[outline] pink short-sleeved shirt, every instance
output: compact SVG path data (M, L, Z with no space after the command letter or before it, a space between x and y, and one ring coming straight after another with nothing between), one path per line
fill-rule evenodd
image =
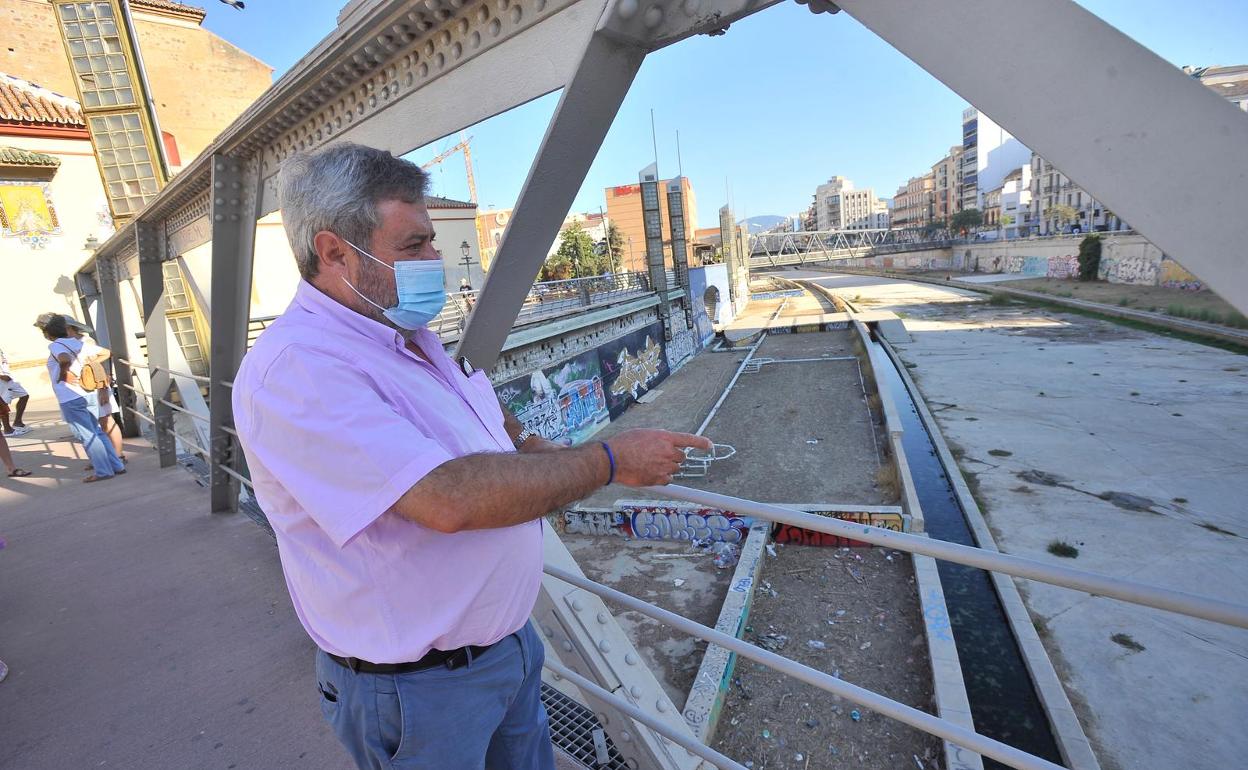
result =
M292 304L261 336L243 361L232 389L235 423L259 501L275 532L286 582L298 617L315 642L329 653L381 663L416 661L430 650L493 643L522 627L532 611L541 579L542 537L540 520L510 527L444 534L404 519L391 508L403 494L436 466L475 452L514 452L498 401L483 371L469 377L446 355L436 335L422 328L412 337L434 366L409 351L395 330L357 314L301 280Z

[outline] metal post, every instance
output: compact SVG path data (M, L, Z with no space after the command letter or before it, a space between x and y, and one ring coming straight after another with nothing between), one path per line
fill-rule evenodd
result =
M169 359L167 343L168 333L164 287L163 265L166 248L163 227L137 220L135 224L136 244L138 249L145 332L151 389L149 393L153 401L151 405L155 420L155 439L161 467L170 467L176 463L176 443L173 433L173 412L163 401L169 398L171 379L168 371Z
M234 379L246 349L256 225L258 214L259 167L255 160L249 163L218 154L212 161L212 254L211 321L209 374L211 378L209 397L211 508L212 512L234 512L238 510L238 482L226 470L237 470L234 459L243 457L229 431L233 431L232 389L223 383Z
M507 231L455 354L467 357L476 368L488 369L495 362L540 268L548 245L553 241L644 58L645 50L597 32L589 41L578 68L563 92L508 226Z
M100 312L96 313L97 319L102 319L107 333L107 346L111 352L110 362L112 366L121 415L123 437L135 437L140 436L138 422L131 410L135 407L132 370L126 362L130 360L119 291L120 265L116 256L95 261L99 290ZM89 317L84 319L88 323L92 323Z

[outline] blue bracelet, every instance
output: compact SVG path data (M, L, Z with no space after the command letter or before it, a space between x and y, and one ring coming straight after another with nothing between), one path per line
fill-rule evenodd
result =
M610 466L609 478L605 485L609 485L613 482L616 470L615 461L611 450L606 442L600 442L607 455Z

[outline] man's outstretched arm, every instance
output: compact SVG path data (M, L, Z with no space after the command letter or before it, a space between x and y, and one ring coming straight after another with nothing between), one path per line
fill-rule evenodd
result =
M556 452L482 453L449 460L428 473L399 499L394 508L401 516L438 531L450 533L466 530L505 527L533 520L563 505L585 497L607 482L612 464L600 441L581 446ZM710 450L710 440L695 435L657 430L631 430L620 433L607 442L615 463L615 481L632 487L667 484L683 459L686 446Z

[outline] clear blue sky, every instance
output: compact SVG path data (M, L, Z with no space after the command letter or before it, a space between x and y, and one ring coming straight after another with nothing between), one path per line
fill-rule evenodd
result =
M572 208L592 212L603 206L603 187L637 181L637 172L653 159L649 109L655 110L661 175L674 176L677 170L675 131L680 130L683 168L696 189L700 227L713 226L730 184L737 218L765 214L791 214L806 208L816 185L837 173L888 198L909 177L927 169L960 139L960 117L964 101L846 14L814 16L794 2L786 2L734 24L724 37L697 37L655 53L647 58ZM1175 3L1171 0L1083 0L1082 5L1178 66L1248 63L1248 2L1237 0ZM273 66L279 76L334 28L337 12L347 0L250 0L242 13L214 0L196 0L209 11L204 26ZM554 93L470 129L481 207L512 207L558 97ZM431 172L435 194L468 199L462 158L456 155ZM455 142L453 138L433 143L409 156L420 163ZM1023 71L1007 62L1002 65L1003 76L1044 77L1043 70ZM724 95L739 108L729 117L720 112Z

